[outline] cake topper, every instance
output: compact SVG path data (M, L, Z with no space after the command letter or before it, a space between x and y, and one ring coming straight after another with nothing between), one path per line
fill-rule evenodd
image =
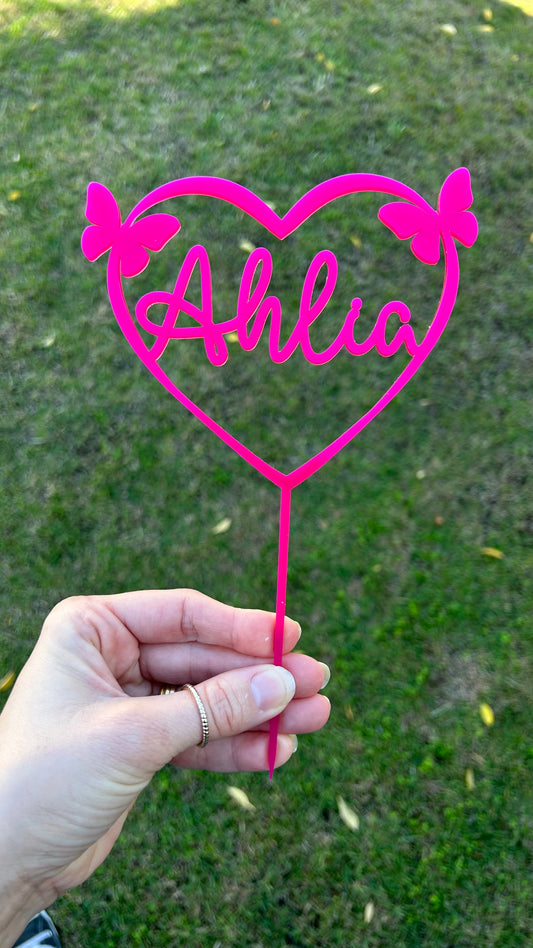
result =
M348 174L329 179L305 193L283 217L252 191L233 181L211 176L184 177L160 186L140 200L123 222L113 194L101 184L92 181L88 188L86 215L90 223L82 235L82 252L92 262L109 250L107 273L109 299L118 324L134 352L161 385L242 458L281 490L273 663L282 664L292 490L316 472L358 435L408 383L434 348L450 318L458 291L459 269L456 241L470 248L477 238L477 219L469 209L473 200L468 169L460 167L447 177L441 189L436 210L416 192L395 179L373 174ZM172 292L157 290L140 295L131 313L122 280L140 275L150 263L150 252L160 252L181 230L180 218L154 209L164 202L197 195L234 206L282 242L321 209L339 199L368 191L389 198L378 210L378 219L402 241L409 240L412 253L422 264L437 265L443 250L444 272L442 291L435 313L422 338L416 338L409 308L402 300L391 300L382 307L369 335L355 341L363 300L352 298L340 329L326 347L317 352L309 331L332 299L338 280L338 261L331 249L321 249L311 261L302 284L298 315L287 339L282 343L282 306L279 297L269 292L273 270L272 254L266 247L252 247L243 268L234 314L224 320L215 320L210 258L204 244L195 244L186 251ZM297 351L311 365L324 365L342 352L358 358L373 350L385 358L403 349L409 360L389 387L341 433L332 433L328 444L286 473L241 441L186 393L187 383L177 385L163 368L160 360L171 341L201 340L207 361L214 367L224 366L229 356L227 337L235 340L243 351L254 351L263 336L268 336L268 355L274 364L286 363ZM270 725L268 758L271 777L276 755L279 718ZM200 303L195 304L186 297L193 274L200 276ZM163 311L162 320L152 316Z

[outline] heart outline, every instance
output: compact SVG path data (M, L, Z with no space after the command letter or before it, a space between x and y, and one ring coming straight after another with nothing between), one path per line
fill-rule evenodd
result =
M256 194L238 183L224 178L205 176L194 176L174 180L158 187L139 201L116 232L121 236L111 242L107 271L108 294L115 317L127 341L145 366L167 391L238 455L278 487L291 490L324 466L363 430L411 380L435 346L447 325L455 304L459 283L459 264L455 239L471 247L477 236L477 221L467 209L472 202L469 173L466 168L459 168L449 175L442 187L437 212L414 190L394 179L380 175L360 173L342 175L320 183L303 196L281 217ZM424 257L424 241L416 238L432 227L442 242L444 253L444 276L441 296L432 321L419 348L391 385L366 413L314 455L288 473L284 473L263 459L236 438L183 392L162 369L145 344L129 312L120 275L130 275L121 264L121 250L140 216L161 202L185 196L203 196L225 201L243 211L281 241L295 231L316 212L333 201L349 195L364 192L384 193L409 203L386 205L380 218L400 239L413 238L411 246L414 254L423 262L435 264L434 254ZM393 221L386 220L386 209L410 207L416 220L411 230L402 223L403 231L397 231ZM456 224L464 214L464 234Z

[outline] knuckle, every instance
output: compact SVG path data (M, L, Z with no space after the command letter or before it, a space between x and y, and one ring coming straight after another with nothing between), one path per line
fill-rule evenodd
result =
M56 637L66 629L76 625L80 622L85 621L87 616L91 614L93 601L92 597L80 595L81 596L72 596L62 600L55 605L46 618L43 625L42 634Z
M59 602L48 615L42 627L41 638L53 643L73 644L83 639L90 641L100 650L102 649L102 630L116 628L117 621L104 599L100 596L81 595L70 597Z
M244 729L245 715L245 710L242 700L236 691L226 681L222 679L210 682L207 694L207 700L210 716L210 721L216 731L217 736L226 736L239 733Z
M189 641L195 642L199 640L199 632L196 617L199 602L203 597L201 594L193 590L185 590L181 604L179 623L181 629Z

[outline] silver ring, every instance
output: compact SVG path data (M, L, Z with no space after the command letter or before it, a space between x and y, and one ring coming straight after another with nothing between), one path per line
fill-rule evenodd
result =
M159 695L168 695L185 689L189 690L194 698L200 714L202 730L202 737L197 746L202 748L207 745L209 738L209 727L207 715L202 701L196 689L193 685L187 683L181 686L166 684L161 685Z
M194 698L200 714L202 730L202 738L198 743L198 747L203 748L207 745L209 738L209 727L207 715L202 701L196 689L193 685L186 683L178 690L188 689Z

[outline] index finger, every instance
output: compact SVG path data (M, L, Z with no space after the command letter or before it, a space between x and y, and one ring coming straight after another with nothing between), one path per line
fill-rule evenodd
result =
M142 643L172 643L197 642L222 646L243 654L268 658L272 658L275 617L273 613L261 610L237 608L218 601L192 589L171 589L128 592L105 597L97 597L131 632ZM301 629L296 621L285 617L283 653L291 651L300 637Z

